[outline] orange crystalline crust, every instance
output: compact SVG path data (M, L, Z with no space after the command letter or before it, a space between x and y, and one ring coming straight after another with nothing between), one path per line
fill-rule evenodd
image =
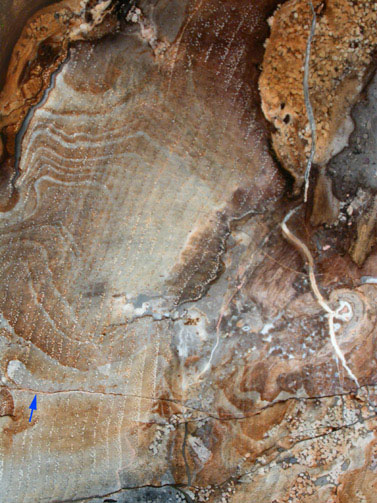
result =
M375 1L329 0L325 2L312 1L318 17L311 49L309 72L309 91L316 124L316 154L313 162L323 165L344 147L352 128L349 113L371 72L377 41L377 5ZM305 53L312 18L309 1L305 0L295 0L288 2L276 10L269 22L271 29L270 37L266 44L266 50L263 62L263 69L259 82L263 111L267 119L275 126L276 130L273 134L273 146L281 163L295 178L297 187L302 186L307 159L311 145L311 134L305 106L303 85Z

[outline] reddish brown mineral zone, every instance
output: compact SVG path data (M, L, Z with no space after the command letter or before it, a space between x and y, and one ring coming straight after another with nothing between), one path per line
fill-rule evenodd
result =
M278 57L265 41L272 33L267 22L277 8L277 0L66 1L40 3L26 22L21 13L9 18L19 29L0 97L0 125L3 140L0 227L0 493L5 502L20 503L167 503L171 502L250 503L375 503L377 474L376 251L373 245L359 268L347 253L357 230L355 215L364 216L362 204L347 213L326 181L316 185L317 208L337 204L331 223L310 220L306 206L291 197L291 185L271 134L280 134L264 117L259 89L264 97L263 73ZM280 225L287 212L299 206L286 225L306 245L312 257L321 294L339 315L334 324L335 337L358 386L336 356L330 339L328 314L314 297L307 266L298 249L284 239ZM7 9L18 14L22 3L8 0ZM292 72L292 93L302 85L297 73ZM38 403L31 420L29 407L36 394ZM374 19L374 8L365 0L365 12ZM291 0L278 10L294 8ZM265 84L274 93L273 78ZM292 16L292 27L303 22ZM302 165L292 174L302 177ZM2 21L8 11L1 6Z

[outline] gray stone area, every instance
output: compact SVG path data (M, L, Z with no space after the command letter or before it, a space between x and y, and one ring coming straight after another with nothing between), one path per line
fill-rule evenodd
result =
M81 500L77 503L191 503L192 499L181 491L171 486L159 487L161 488L151 487L145 487L130 489L125 489L110 495Z
M352 112L352 116L355 126L355 128L349 139L349 146L331 160L327 168L329 173L333 180L333 190L335 194L339 199L344 200L350 197L354 197L359 188L366 190L377 191L377 139L376 135L377 129L377 76L376 73L367 88L364 96L354 108Z

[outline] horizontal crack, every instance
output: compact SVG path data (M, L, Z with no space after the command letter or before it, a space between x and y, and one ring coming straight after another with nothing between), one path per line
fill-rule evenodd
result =
M375 419L377 416L376 414L364 418L360 418L355 421L351 423L348 423L334 427L329 426L325 428L330 428L330 431L327 431L321 434L306 437L298 440L292 444L289 448L290 449L300 443L307 441L314 440L319 438L323 438L339 431L345 429L351 428L357 424L371 419Z
M87 497L74 499L64 500L55 500L50 503L79 503L89 501L95 498L110 498L119 494L123 492L150 488L159 490L165 488L170 487L180 492L186 499L187 503L192 503L191 498L180 488L187 487L186 485L182 484L166 484L156 485L146 484L144 485L128 487L124 487L112 492L100 495L94 495Z
M104 392L78 389L46 391L29 388L14 388L0 384L0 389L3 388L13 392L25 392L44 395L66 394L77 393L115 397L143 399L153 401L159 401L171 403L179 406L191 411L200 412L206 416L194 419L186 418L182 423L194 422L209 418L219 421L245 420L259 415L266 410L276 405L292 401L310 401L331 398L349 396L355 395L355 391L333 394L308 397L289 397L285 399L272 402L252 413L240 416L220 416L208 411L183 404L181 401L174 399L147 396L115 392ZM370 387L375 387L375 384L366 384L358 388L358 390L364 389L368 392Z

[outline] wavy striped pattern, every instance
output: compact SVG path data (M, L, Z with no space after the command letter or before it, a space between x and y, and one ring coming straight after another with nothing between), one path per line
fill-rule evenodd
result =
M0 485L8 500L17 503L64 501L114 491L126 484L159 484L162 477L187 478L182 456L183 428L178 423L161 441L166 453L173 452L172 465L163 455L150 466L146 465L159 423L168 424L173 413L187 415L187 409L175 401L183 399L179 361L173 342L172 314L179 299L201 295L219 271L221 255L231 220L251 211L263 209L281 186L266 146L265 138L255 120L255 91L246 83L239 86L248 56L243 29L251 33L255 25L251 7L244 12L242 22L224 46L213 38L204 57L197 56L192 31L205 28L197 22L203 12L199 1L161 67L134 30L96 44L78 44L56 79L55 86L42 106L36 109L23 138L17 187L21 198L11 211L0 214L0 342L3 382L13 390L15 418L2 418L8 435L0 437L1 477ZM27 421L27 404L37 391L39 407L30 425ZM220 42L224 37L216 24L214 31ZM221 8L219 16L230 17Z

